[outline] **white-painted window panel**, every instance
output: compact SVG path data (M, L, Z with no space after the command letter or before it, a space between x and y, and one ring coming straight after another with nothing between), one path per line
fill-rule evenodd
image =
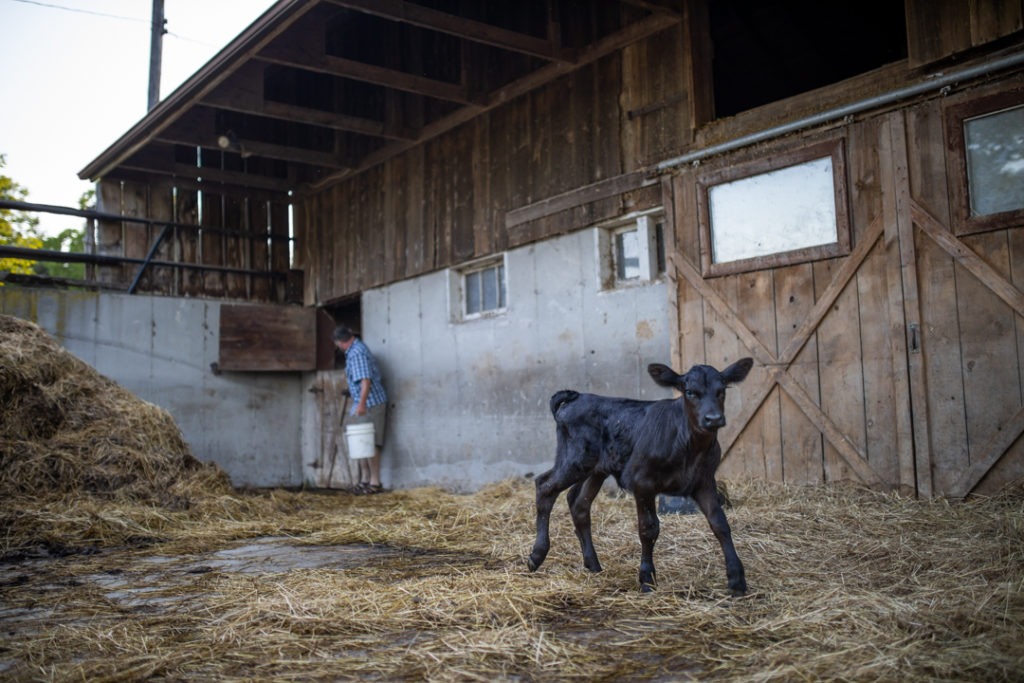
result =
M838 239L836 211L836 197L832 158L828 156L769 172L709 187L708 200L711 223L712 263L724 263L836 243Z

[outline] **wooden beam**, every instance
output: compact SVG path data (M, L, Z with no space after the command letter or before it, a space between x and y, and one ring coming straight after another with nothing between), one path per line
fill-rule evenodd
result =
M286 193L295 185L291 178L280 178L209 168L200 168L192 165L177 163L164 167L145 164L130 160L118 166L116 174L109 174L110 178L127 178L132 172L141 173L147 176L164 176L196 182L202 181L196 188L217 192L224 186L242 189L251 188Z
M550 41L489 24L461 17L400 0L327 0L332 4L397 22L401 22L499 48L563 63L571 63L575 61L571 51L563 48L559 48Z
M189 166L190 172L186 174L176 173L174 169L166 170L157 170L137 167L129 169L120 166L105 178L114 181L125 181L150 184L163 181L177 188L198 191L224 192L244 195L255 200L264 200L287 204L292 203L292 197L289 193L293 187L291 182L275 184L269 183L259 183L265 187L257 187L251 183L223 183L212 187L209 181L205 182L198 180L195 167Z
M951 257L958 263L974 275L989 289L1014 310L1017 315L1024 316L1024 293L988 264L966 245L952 234L918 202L910 201L910 212L914 223Z
M283 145L267 143L239 138L239 148L226 150L241 154L243 158L253 156L338 170L350 167L333 154ZM224 151L215 143L216 135L210 136L204 136L200 139L164 134L157 138L156 142L179 145L198 147L220 151Z
M217 137L226 132L215 127L215 111L208 107L194 107L173 124L165 129L154 141L158 143L196 147L221 151ZM246 156L257 156L291 162L334 169L343 169L349 166L335 154L285 145L275 144L239 138L240 147L230 150Z
M407 92L462 104L475 104L464 85L442 81L383 67L321 53L313 54L290 45L271 45L254 57L263 62L365 82Z
M507 212L505 218L505 228L510 228L566 210L602 199L622 194L659 181L655 178L648 178L644 172L632 172L593 183Z
M393 140L407 141L416 139L416 132L407 130L392 130L380 121L331 112L268 100L257 100L249 93L238 91L233 93L219 92L206 97L201 104L205 106L251 115L311 125L316 125L331 129Z

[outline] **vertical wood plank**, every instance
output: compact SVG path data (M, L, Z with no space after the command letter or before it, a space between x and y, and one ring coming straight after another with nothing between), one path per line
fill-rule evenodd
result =
M910 411L905 368L898 370L893 355L891 315L895 309L899 321L895 327L897 338L902 339L902 306L890 307L890 296L895 296L897 302L901 301L901 286L898 276L893 281L890 266L893 260L884 234L895 234L884 222L889 218L895 224L893 208L886 213L886 199L891 206L891 192L883 192L879 138L889 134L885 117L876 117L848 127L848 160L850 209L855 245L868 238L866 232L877 221L883 221L883 236L864 260L855 277L859 310L864 389L865 443L864 455L876 473L889 485L896 486L902 481L900 461L911 463L908 492L917 491L912 476L912 441L909 430ZM908 430L900 437L898 415L902 411Z
M295 234L304 236L301 241L293 245L288 238L291 233L290 218L290 206L284 202L274 201L269 204L270 220L269 230L275 239L270 242L270 264L272 272L281 273L288 273L291 266L291 250L294 246L296 255L305 249L310 235L317 235L317 240L322 231L320 226L311 229L313 217L304 202L294 204ZM271 300L280 303L286 302L287 281L281 279L272 280ZM305 289L305 304L310 305L319 299L312 297L309 289ZM309 283L304 282L304 287L312 287L313 278L306 270ZM319 249L319 254L326 255L329 250ZM318 210L315 215L318 219L322 215Z
M668 316L667 325L669 332L669 363L675 368L679 368L680 348L678 330L680 329L679 308L678 275L672 257L678 251L675 237L676 231L676 200L674 196L674 176L668 175L661 178L662 204L665 210L665 222L663 227L665 243L667 290L668 305L667 310Z
M198 226L199 222L198 207L198 192L194 190L178 188L176 194L175 219L179 223ZM200 260L199 229L195 228L178 228L178 237L182 262L189 264L198 264ZM198 270L191 268L181 268L178 276L179 290L185 296L198 296L201 292L201 276Z
M861 308L854 280L844 288L819 326L817 332L819 356L820 407L833 423L861 453L865 452L864 415L864 382L860 343L862 322L859 317ZM837 481L857 478L855 474L831 443L826 442L824 462L826 481ZM814 264L815 288L820 292L832 281L835 271L841 264L835 259Z
M163 221L174 222L173 187L166 183L158 182L150 186L148 216L155 221ZM178 261L181 256L176 227L164 231L164 223L154 223L151 233L153 240L158 239L162 232L164 237L155 254L154 259L164 261ZM175 270L168 267L150 267L155 292L167 295L177 295Z
M224 250L222 228L224 223L223 216L223 199L222 195L204 191L202 195L202 224L203 228L201 240L202 257L201 261L205 265L222 266L224 262ZM214 271L203 271L202 277L204 294L216 298L222 297L224 293L224 278L223 273Z
M406 189L408 181L405 171L406 166L404 157L399 157L384 164L385 185L382 193L386 195L383 205L383 236L385 249L384 278L387 283L401 279L403 273L406 269L406 262L403 237L405 229L403 207L407 206Z
M249 199L250 231L252 235L250 242L250 262L252 269L264 274L271 272L270 255L271 251L269 239L270 233L270 221L267 201L263 199ZM271 281L263 275L253 275L251 279L251 299L255 301L264 302L270 301Z
M100 220L97 226L96 253L100 255L117 256L123 256L123 224L119 221ZM97 193L97 207L100 212L120 215L122 211L121 194L121 182L103 180L98 184ZM123 277L119 266L97 266L97 278L99 282L106 284L123 283Z
M735 307L738 317L769 351L777 357L779 352L777 340L777 321L775 309L775 291L773 270L745 273L738 277L738 298ZM782 461L779 406L778 401L769 398L751 419L737 444L746 449L745 459L749 461L748 476L776 481L781 477ZM756 385L745 382L729 389L733 401L726 412L731 418L746 401L755 399L748 394Z
M706 298L702 298L704 327L702 333L704 338L705 358L704 363L720 368L742 356L741 345L728 321L722 315ZM739 477L746 478L755 472L763 476L763 462L751 463L751 450L741 434L733 443L721 467L721 478ZM715 279L706 283L709 288L714 289L722 300L735 312L738 298L738 277L733 276ZM727 395L727 415L730 414L730 405L736 397ZM688 364L679 369L684 372L688 369Z
M784 392L777 391L768 399L778 401L782 462L779 468L786 483L797 484L816 484L824 481L823 436L794 401ZM775 290L778 345L784 349L814 307L814 272L811 264L801 264L775 270ZM820 404L818 344L816 331L796 356L788 371L793 378L815 402Z
M675 359L675 369L684 370L691 365L706 362L703 307L700 295L678 271L675 262L683 260L693 263L698 263L692 250L696 239L696 233L694 181L692 174L684 173L673 181L673 196L675 204L675 239L676 247L670 258L676 284L678 327L673 329L677 330L678 355Z
M229 233L224 240L224 265L231 268L240 269L247 269L249 264L248 253L248 246L250 225L245 199L235 194L224 194L224 203L223 226ZM243 300L247 298L248 290L248 277L239 273L225 273L225 290L229 298Z
M933 248L919 249L910 207L912 189L908 167L910 158L920 158L919 154L909 155L907 128L901 113L889 116L889 136L881 141L891 162L882 169L886 174L885 187L891 187L899 244L906 345L910 350L908 362L913 419L915 474L918 494L928 498L934 493L933 456L937 444L942 444L941 457L966 458L966 444L962 442L963 412L952 407L958 402L962 407L962 394L958 377L946 374L948 369L958 366L959 349L957 340L944 331L957 329L955 320L948 320L949 303L955 295L950 262ZM921 149L920 133L914 133L914 150ZM915 117L910 131L918 131ZM932 372L925 370L925 354ZM934 466L938 468L940 459L936 457ZM953 455L960 449L964 456Z

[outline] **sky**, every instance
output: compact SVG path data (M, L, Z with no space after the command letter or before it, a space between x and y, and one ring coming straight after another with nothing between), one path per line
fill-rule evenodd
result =
M0 106L0 152L7 160L1 172L29 191L28 202L77 207L80 196L94 185L78 178L78 172L103 152L146 114L149 84L152 0L0 0ZM164 0L167 33L163 37L161 100L169 95L272 5L275 0ZM68 228L81 228L81 219L40 215L40 229L50 236Z

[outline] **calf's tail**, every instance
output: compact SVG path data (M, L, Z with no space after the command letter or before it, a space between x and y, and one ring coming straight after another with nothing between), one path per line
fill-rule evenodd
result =
M569 403L575 400L579 397L579 393L573 390L562 390L557 392L551 397L549 406L553 416L562 405Z

